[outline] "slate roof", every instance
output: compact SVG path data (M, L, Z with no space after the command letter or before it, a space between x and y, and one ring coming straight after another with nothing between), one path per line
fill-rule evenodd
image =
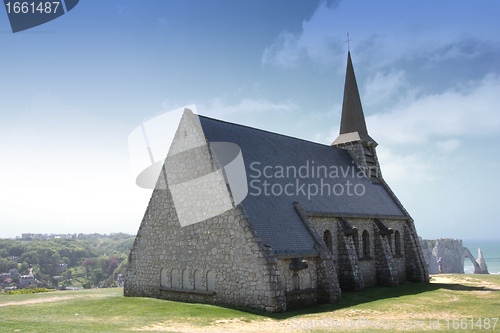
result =
M317 252L314 248L315 242L292 204L297 201L306 211L313 212L356 214L406 216L401 210L382 185L372 183L364 177L359 178L356 173L360 171L346 150L244 126L213 119L203 116L199 117L204 133L209 142L232 142L241 148L246 170L248 183L256 179L261 181L252 183L263 191L264 180L271 184L280 184L275 186L275 192L289 184L288 193L294 192L291 196L284 194L267 196L262 193L256 196L257 190L249 186L249 193L242 204L262 241L271 246L276 253ZM332 187L337 184L336 191L340 194L340 185L345 186L343 195L327 194L328 189L325 184L323 195L307 196L307 187L311 186L311 192L314 192L314 184L320 188L322 179L318 177L301 178L290 173L289 178L275 178L267 179L262 174L260 178L251 178L258 173L249 167L254 162L261 162L253 167L262 171L265 166L290 166L294 166L297 170L308 163L311 177L311 166L326 166L329 172L336 167L349 173L344 177L340 172L340 178L325 178L322 170L323 184L328 183ZM347 180L351 183L351 194L356 184L359 194L363 186L365 190L363 195L347 195ZM302 185L306 195L296 189Z

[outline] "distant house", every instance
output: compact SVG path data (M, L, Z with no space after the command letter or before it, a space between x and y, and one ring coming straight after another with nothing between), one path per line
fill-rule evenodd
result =
M62 263L60 264L55 267L57 272L63 272L68 269L68 265L66 263Z
M9 273L11 276L12 277L18 276L19 274L17 270L18 269L10 269Z
M117 279L117 287L124 287L125 278L123 274L118 274Z
M34 277L31 275L24 275L20 277L19 286L21 287L25 287L29 286L29 285L34 283L35 281Z
M0 282L4 282L6 279L11 278L11 274L9 273L4 273L0 274Z

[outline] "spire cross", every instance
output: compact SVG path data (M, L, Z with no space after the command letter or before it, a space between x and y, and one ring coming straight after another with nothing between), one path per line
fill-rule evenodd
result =
M349 34L347 31L347 39L348 40L344 41L348 43L348 50L350 53L350 43L349 43L352 39L349 38Z

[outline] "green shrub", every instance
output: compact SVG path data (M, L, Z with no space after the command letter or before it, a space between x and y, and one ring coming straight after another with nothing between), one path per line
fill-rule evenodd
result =
M25 294L31 294L45 292L49 292L56 291L56 289L38 288L34 288L32 289L22 289L4 292L3 295Z

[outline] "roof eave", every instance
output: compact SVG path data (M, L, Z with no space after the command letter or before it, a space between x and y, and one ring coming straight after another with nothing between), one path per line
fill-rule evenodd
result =
M369 146L374 146L374 147L378 146L378 143L367 134L365 134L357 132L350 132L352 133L339 134L339 135L332 144L332 146L335 146L345 144L359 143L363 144L364 143Z

